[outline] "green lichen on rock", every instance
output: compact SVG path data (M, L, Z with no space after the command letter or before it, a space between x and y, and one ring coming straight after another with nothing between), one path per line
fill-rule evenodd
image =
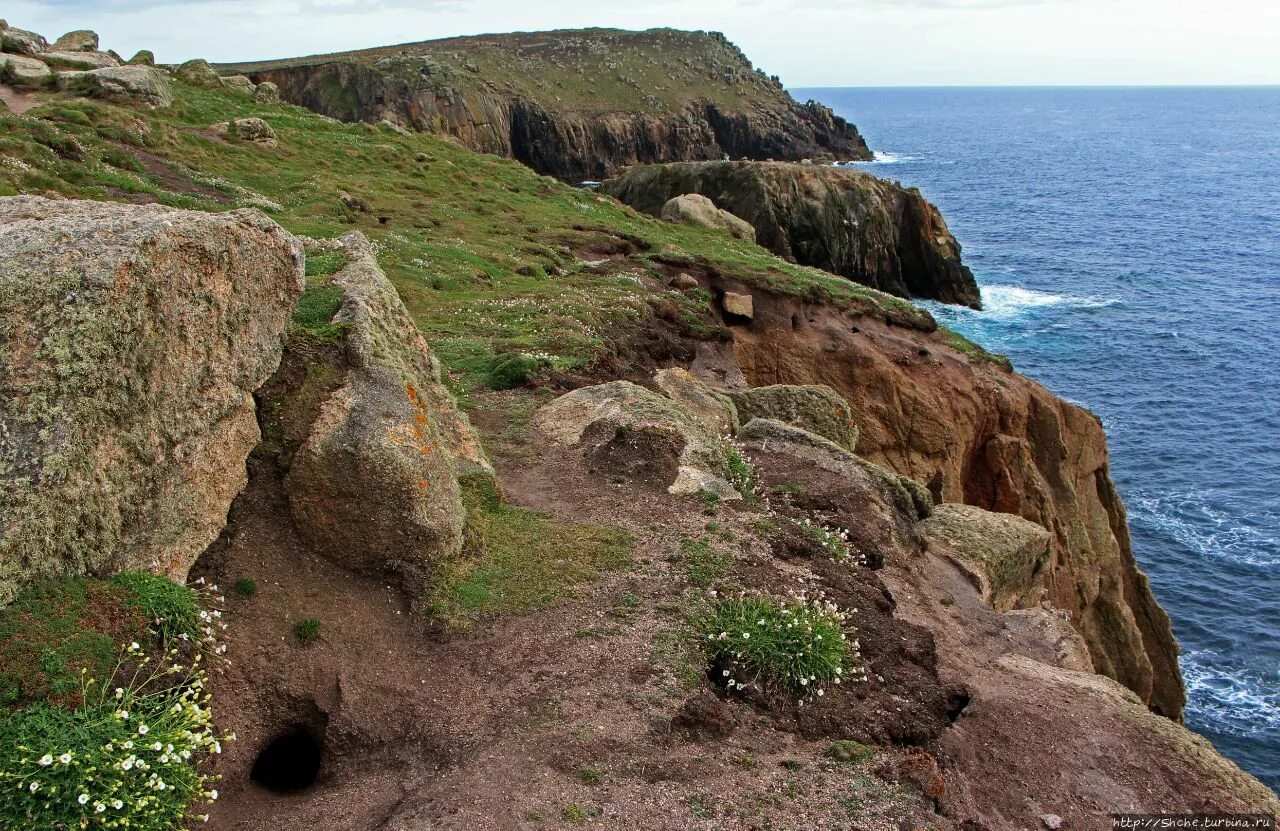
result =
M256 211L213 215L149 207L23 198L0 198L0 343L4 349L0 369L0 603L30 580L131 566L179 577L222 527L230 502L244 481L243 460L258 438L250 394L276 367L285 320L302 284L301 252L293 239Z
M1001 611L1016 608L1022 601L1035 603L1035 580L1051 556L1051 534L1042 527L1015 515L988 511L975 506L947 503L936 507L929 518L921 523L920 528L927 538L955 560L973 579L986 602Z
M735 405L740 419L744 423L756 418L772 419L788 423L824 437L849 451L855 451L859 433L848 404L835 390L823 385L772 385L758 388L727 390L726 393Z

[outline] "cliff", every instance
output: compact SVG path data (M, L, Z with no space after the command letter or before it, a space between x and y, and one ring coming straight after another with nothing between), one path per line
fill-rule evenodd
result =
M961 263L961 248L948 229L939 211L915 190L890 183L866 173L824 165L745 162L701 162L632 167L604 183L600 190L645 213L658 216L667 200L693 192L711 198L718 207L750 223L755 229L757 242L783 258L822 269L897 296L931 299L981 308L980 293L971 271Z
M284 99L344 121L389 121L411 129L453 135L473 150L515 158L542 173L570 181L601 179L623 166L640 163L732 157L792 159L870 159L870 154L857 129L817 102L797 103L776 80L753 68L745 56L720 34L659 29L637 32L604 28L455 38L298 59L222 65L218 69L277 84Z

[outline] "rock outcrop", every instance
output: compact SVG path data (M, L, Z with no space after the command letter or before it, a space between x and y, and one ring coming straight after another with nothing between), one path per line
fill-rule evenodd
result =
M751 225L727 211L717 208L713 201L699 194L684 194L668 200L662 207L660 214L662 219L671 222L679 222L728 231L734 238L756 241L755 230Z
M277 367L285 325L302 287L302 253L297 241L256 210L211 214L163 208L20 197L0 199L0 337L5 357L0 364L0 603L32 579L132 568L182 579L198 554L220 533L233 498L246 482L245 458L259 440L252 393Z
M660 216L668 200L686 194L702 194L718 207L753 225L758 244L789 260L822 269L897 296L925 298L980 308L980 293L971 271L961 263L961 247L951 234L937 209L916 192L859 171L825 165L729 162L704 162L635 166L603 184L600 190L643 212Z
M53 76L49 66L39 59L16 54L0 54L0 81L4 81L20 87L39 87L48 83Z
M742 376L752 387L773 384L825 384L848 402L859 430L858 453L879 465L928 486L936 501L963 503L1022 517L1052 532L1052 553L1037 582L1052 605L1068 613L1087 644L1097 671L1121 682L1158 713L1179 719L1185 695L1177 662L1178 649L1166 614L1156 601L1132 554L1124 507L1109 476L1105 434L1097 417L992 361L954 350L952 337L927 318L870 314L767 292L721 276L699 271L704 287L714 295L731 292L753 295L754 319L724 317L733 341L728 347L704 345L690 371L713 384Z
M277 84L284 99L345 121L392 122L408 128L454 135L471 149L512 157L543 173L572 181L604 178L621 167L639 162L736 157L788 159L870 159L870 154L856 129L821 104L797 104L778 82L753 69L746 57L718 33L653 30L642 32L596 29L449 39L292 60L229 65L220 68Z
M48 51L55 52L97 52L99 45L99 36L91 30L76 30L64 34L53 43Z
M166 107L173 103L173 91L171 82L165 73L152 67L137 65L129 65L78 72L57 72L56 81L59 89L90 97L96 97L124 101L135 101L153 107Z
M1011 514L991 512L975 506L947 503L936 507L920 529L931 544L949 556L970 576L985 603L1002 612L1038 603L1040 591L1036 587L1038 574L1051 557L1051 534L1039 525Z
M859 433L848 405L832 388L820 385L773 385L742 390L727 390L726 394L735 405L739 419L744 424L755 418L763 418L786 422L821 436L850 451L856 448Z
M273 146L277 144L275 132L265 120L255 117L249 117L212 125L210 129L214 133L224 137L231 136L239 140L267 146Z
M331 278L344 294L333 323L346 327L340 376L319 407L306 439L293 457L284 484L298 533L316 552L356 572L396 572L409 589L425 587L435 566L460 550L465 518L458 482L460 475L493 473L467 420L443 386L438 364L362 235L353 232L340 239L347 264Z

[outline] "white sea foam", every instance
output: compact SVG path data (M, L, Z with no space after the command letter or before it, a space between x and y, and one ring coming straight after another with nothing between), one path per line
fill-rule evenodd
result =
M1081 297L1039 291L1022 287L998 284L980 286L984 309L977 313L983 318L1001 320L1011 319L1035 310L1058 306L1068 306L1080 309L1104 308L1118 301L1114 299L1099 297Z
M1220 732L1243 735L1280 730L1280 670L1269 680L1231 666L1223 657L1210 650L1198 650L1181 655L1180 663L1188 693L1187 714L1189 722L1202 724Z
M1201 557L1223 560L1244 565L1268 567L1280 565L1280 540L1266 531L1274 525L1274 516L1262 517L1262 528L1241 523L1240 518L1212 505L1208 493L1178 492L1152 495L1139 493L1129 498L1131 521L1168 538L1172 538Z

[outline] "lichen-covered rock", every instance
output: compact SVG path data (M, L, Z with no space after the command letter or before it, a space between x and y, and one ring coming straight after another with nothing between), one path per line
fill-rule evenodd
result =
M671 198L663 205L660 214L661 218L666 221L698 225L710 228L726 230L736 238L749 240L754 242L756 237L755 230L751 225L728 211L719 209L711 199L700 194L686 194Z
M664 214L667 201L682 195L704 194L713 198L716 205L753 226L757 243L785 258L828 271L889 293L980 307L980 293L971 271L961 263L961 250L936 208L917 192L860 171L830 166L763 162L684 162L635 166L603 184L600 191L652 216Z
M707 489L729 499L741 497L727 480L725 447L715 427L695 415L675 401L627 381L615 381L572 391L544 405L534 414L533 425L555 443L567 446L579 445L589 427L602 423L620 432L653 427L668 429L678 433L685 443L680 454L676 480L668 485L668 492L675 494L688 494Z
M159 108L169 106L173 101L173 88L166 74L155 68L142 66L117 66L82 72L59 72L56 78L58 88L86 96L126 102L136 102Z
M245 459L259 439L252 394L279 364L281 338L302 284L302 254L295 239L256 210L213 214L148 206L19 197L0 199L0 431L0 603L30 580L138 568L182 580L195 558L222 530L230 503L246 482Z
M261 118L250 117L212 125L211 129L216 133L223 136L233 136L237 139L267 146L276 146L276 135L268 123Z
M233 75L219 78L220 83L227 89L250 96L255 92L256 86L252 80L243 75Z
M54 69L87 70L118 66L120 62L109 53L94 51L63 51L51 50L41 54L38 58Z
M99 37L95 32L88 30L76 30L67 33L58 38L48 50L52 52L96 52L99 48Z
M153 51L143 49L135 53L126 63L130 65L155 66L155 57Z
M174 71L174 76L181 81L195 85L215 88L221 86L221 78L208 62L203 59L193 59L180 64Z
M335 322L347 326L344 345L347 367L341 385L325 400L284 481L298 533L320 554L354 571L397 572L408 588L422 588L435 565L460 548L465 516L458 483L459 475L493 475L470 425L442 384L439 366L361 234L346 234L341 240L348 262L331 279L345 291Z
M930 517L921 523L921 530L927 539L960 566L974 582L984 601L997 610L1004 611L1040 601L1035 580L1051 557L1051 534L1040 526L1012 514L995 513L979 507L956 503L947 503L935 507Z
M654 382L665 394L696 417L712 425L721 435L730 435L738 430L739 422L737 410L731 398L724 392L711 387L681 368L669 368L657 371L654 376Z
M822 436L850 451L856 450L858 432L848 403L832 389L824 385L772 385L758 388L725 390L737 409L741 421L745 423L755 418L773 419L791 424Z
M276 84L269 82L264 82L257 85L253 93L253 98L256 103L267 104L274 104L280 102L280 91Z
M48 49L47 40L39 34L25 30L10 27L0 30L0 51L13 54L32 56L36 56Z
M37 59L14 54L0 54L0 81L5 81L16 86L33 88L43 86L51 80L52 72L47 64Z
M882 483L891 497L891 502L900 513L914 522L928 517L933 509L933 499L927 488L912 479L886 470L868 461L821 435L775 419L756 417L747 422L738 433L738 440L750 446L769 451L777 451L782 448L795 455L815 461L827 469L848 470L857 469Z

